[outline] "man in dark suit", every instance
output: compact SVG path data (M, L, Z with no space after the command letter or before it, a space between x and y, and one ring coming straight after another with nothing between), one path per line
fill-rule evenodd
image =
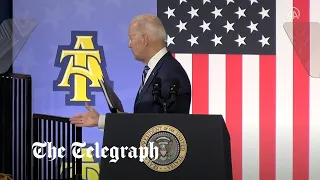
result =
M178 95L176 98L175 106L168 107L167 112L172 113L188 114L190 110L191 98L191 88L190 81L184 69L181 65L171 54L166 48L166 39L167 35L163 26L159 18L153 15L139 15L132 20L129 30L129 39L130 37L129 45L136 60L137 60L145 64L145 65L142 75L142 81L135 100L134 113L163 113L163 109L162 106L158 105L153 102L153 86L156 79L161 79L161 94L164 98L168 98L170 87L174 81L179 82L180 86ZM82 127L84 126L89 127L98 126L99 129L104 129L105 116L101 115L86 103L87 112L76 115L70 119L71 123Z

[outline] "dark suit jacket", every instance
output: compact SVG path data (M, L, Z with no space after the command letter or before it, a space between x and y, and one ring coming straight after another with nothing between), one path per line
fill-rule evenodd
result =
M169 94L170 86L174 79L180 80L180 89L179 94L176 99L176 104L170 108L167 109L167 113L172 113L189 114L190 107L191 101L191 85L187 74L184 69L178 61L172 56L170 52L168 52L162 57L153 70L147 80L140 94L137 94L134 107L134 113L163 113L163 108L159 105L153 103L153 96L152 94L154 81L156 77L159 77L162 81L161 93L164 98L168 98Z

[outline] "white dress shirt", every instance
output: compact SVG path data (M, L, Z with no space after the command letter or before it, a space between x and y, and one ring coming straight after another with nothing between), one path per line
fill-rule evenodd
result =
M166 47L164 47L149 60L148 64L147 64L150 69L149 70L144 81L144 85L145 84L151 73L157 64L164 55L168 52ZM105 120L105 115L101 115L99 116L98 125L98 129L102 130L102 131L104 130Z

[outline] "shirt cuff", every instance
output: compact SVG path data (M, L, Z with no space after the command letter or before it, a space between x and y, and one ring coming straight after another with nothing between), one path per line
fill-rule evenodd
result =
M104 131L105 119L106 116L105 115L101 115L99 116L98 125L98 129L102 130L103 131Z

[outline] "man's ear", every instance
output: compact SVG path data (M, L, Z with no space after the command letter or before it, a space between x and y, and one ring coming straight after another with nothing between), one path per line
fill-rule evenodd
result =
M142 42L144 47L148 46L149 36L147 34L143 34L142 37Z

